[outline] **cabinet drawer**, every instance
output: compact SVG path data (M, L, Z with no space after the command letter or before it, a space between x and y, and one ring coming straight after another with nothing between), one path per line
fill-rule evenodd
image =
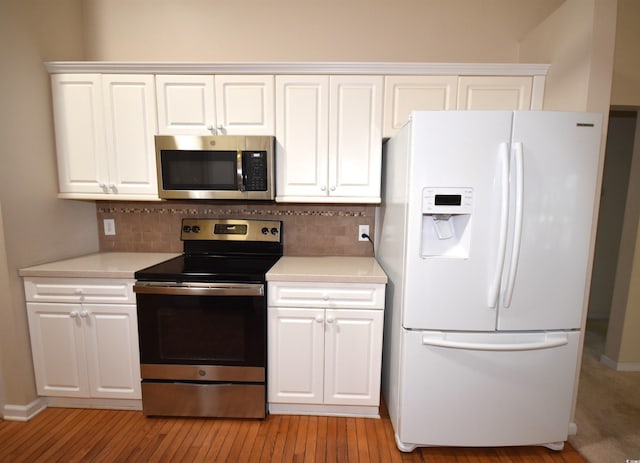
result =
M79 278L24 278L26 300L32 302L84 302L107 303L135 303L135 295L133 291L134 280L124 279L101 279Z
M340 308L384 309L385 284L335 283L288 282L284 283L268 283L268 304L272 307L307 307Z

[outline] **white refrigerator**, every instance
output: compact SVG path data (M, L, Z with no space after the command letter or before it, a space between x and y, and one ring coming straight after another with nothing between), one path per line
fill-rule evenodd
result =
M379 211L376 256L388 276L383 363L383 392L400 450L409 452L417 446L488 446L541 445L560 450L569 434L576 381L594 225L602 117L598 114L536 111L413 111L409 122L385 144L383 202Z

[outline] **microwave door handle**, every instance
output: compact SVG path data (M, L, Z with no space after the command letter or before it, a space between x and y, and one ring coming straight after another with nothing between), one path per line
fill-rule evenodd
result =
M236 172L237 176L237 180L238 186L240 191L245 191L246 185L246 176L243 171L243 153L241 149L237 149L237 170Z

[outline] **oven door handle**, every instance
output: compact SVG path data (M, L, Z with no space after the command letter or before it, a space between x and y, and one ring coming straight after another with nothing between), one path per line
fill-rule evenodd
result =
M264 296L264 284L255 284L215 283L198 283L144 282L137 282L133 287L134 292L138 294L180 295L191 296Z

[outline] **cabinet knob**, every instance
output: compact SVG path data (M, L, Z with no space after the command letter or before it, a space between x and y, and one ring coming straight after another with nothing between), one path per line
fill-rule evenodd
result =
M326 321L328 324L332 324L334 322L334 318L332 317L327 317Z
M337 190L336 189L336 187L335 186L331 186L330 190L333 191Z
M69 315L70 315L71 318L77 318L79 316L79 312L75 310L73 311L71 311Z
M322 185L320 189L322 190L320 191L326 191L326 186Z
M87 318L89 314L87 310L82 310L80 313L80 317L85 318Z
M318 323L322 323L323 321L323 317L322 315L318 315L315 317L315 321Z
M108 191L107 185L106 184L101 182L101 183L98 184L99 188L100 188L104 191L103 192L107 193Z
M109 188L113 193L117 193L118 192L117 188L115 184L111 184L110 183Z

